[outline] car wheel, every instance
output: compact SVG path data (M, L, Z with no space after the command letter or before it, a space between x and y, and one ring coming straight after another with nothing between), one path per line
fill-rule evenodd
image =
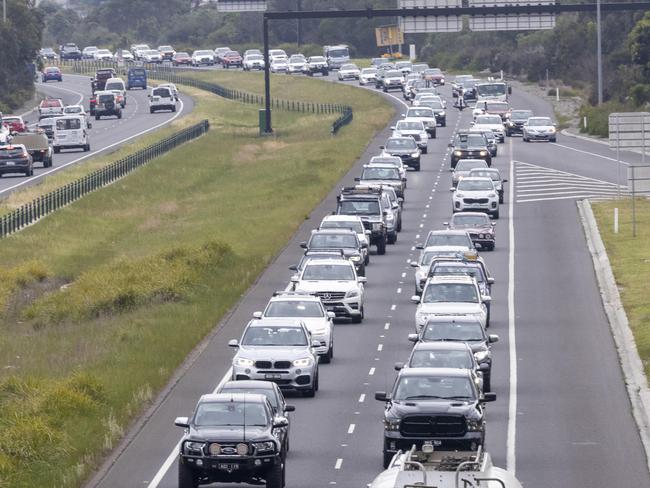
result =
M424 147L422 150L423 155L424 154L428 154L428 147Z
M402 222L401 217L398 221L396 229L397 232L401 232L402 230Z
M357 324L362 322L364 318L365 312L364 313L364 308L365 307L361 306L360 313L359 315L354 315L356 316L352 317L352 323L356 323Z
M487 372L483 374L483 392L487 392L491 391L491 372Z
M117 114L117 118L120 119L122 118L122 114L121 112Z
M364 259L364 265L366 265L366 267L369 263L370 262L369 253L367 253Z
M419 172L420 170L420 163L418 162L417 164L412 167L414 167L414 171L415 171Z
M56 146L53 147L54 153L58 154L59 152L60 154L60 147Z
M90 151L90 144L86 144L84 147L84 151L86 152Z
M178 468L178 488L198 488L198 478L195 474L192 468L188 466L179 459Z
M154 113L154 109L152 108L150 108L150 114L153 114Z
M266 488L283 488L284 484L284 463L280 462L268 470L266 477Z
M358 274L358 276L362 276L364 277L366 276L365 263L360 267Z
M172 112L176 112L176 106L173 106L171 110Z
M504 203L504 197L505 196L501 195L499 197L499 203L502 204Z
M496 210L496 211L492 213L493 218L495 219L499 219L499 210Z
M384 237L379 241L377 243L377 254L380 255L384 255L386 252L386 237Z
M388 244L395 244L397 240L397 232L395 232L388 235Z
M317 380L317 378L314 383L310 389L309 390L305 390L302 392L304 397L311 398L313 398L314 397L317 390L316 384Z
M392 454L385 451L383 453L383 468L386 469L387 469L390 464L391 460L392 460L393 456Z
M550 142L555 143L557 139L556 138L552 138L551 140L550 138Z
M98 120L100 120L100 115L95 115L95 119Z

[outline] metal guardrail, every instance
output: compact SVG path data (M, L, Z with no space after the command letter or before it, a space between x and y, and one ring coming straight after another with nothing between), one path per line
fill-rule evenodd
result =
M162 140L125 157L89 174L52 191L25 204L0 218L0 238L3 238L35 222L41 218L77 200L83 196L97 189L108 185L128 174L141 166L175 148L206 133L209 129L209 123L206 119L194 125L186 128Z
M194 87L217 95L221 97L249 104L264 106L264 96L225 87L216 83L208 82L191 77L183 76L182 73L192 71L192 68L166 66L158 64L143 64L142 67L146 69L149 77L160 79L173 83ZM335 134L344 126L350 123L353 119L353 110L350 106L339 104L306 102L271 98L271 104L272 108L289 111L318 114L340 113L341 114L332 124L330 133ZM79 61L61 62L62 65L71 67L75 72L92 75L98 69L112 68L122 75L126 75L129 65L119 66L116 62L88 60L90 61Z

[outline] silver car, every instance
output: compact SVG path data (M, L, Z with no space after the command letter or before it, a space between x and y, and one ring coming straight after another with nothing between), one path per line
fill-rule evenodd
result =
M302 320L295 319L266 319L251 320L245 329L240 342L234 339L229 342L229 346L238 349L233 359L232 368L232 380L263 380L276 382L281 389L302 392L304 396L313 397L318 389L318 357L316 349L321 343L311 338L310 332Z
M546 140L552 142L556 142L557 138L557 130L551 119L547 117L530 117L523 127L523 142L529 142L533 140Z

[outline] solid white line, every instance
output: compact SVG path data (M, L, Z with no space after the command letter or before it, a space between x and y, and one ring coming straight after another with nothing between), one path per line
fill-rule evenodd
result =
M166 125L173 121L183 113L184 105L182 100L180 100L180 110L178 110L174 116L161 123L139 132L121 140L95 151L87 153L87 154L81 157L45 172L40 173L30 178L24 180L19 183L1 190L0 191L0 195L22 186L32 181L42 178L42 177L59 171L64 168L82 161L103 152L108 149L122 144L128 141Z
M510 371L509 384L509 400L507 434L507 468L514 476L516 469L516 426L517 404L517 358L515 324L515 303L514 298L515 276L514 268L515 246L514 221L514 200L512 197L508 202L509 213L508 217L509 231L508 280L508 315L509 349L509 367ZM510 181L514 181L514 171L513 148L512 140L510 140Z
M334 469L339 470L340 470L343 462L343 460L342 458L338 458L336 461Z
M561 200L579 199L594 198L607 198L607 196L602 194L573 194L575 195L557 197L541 198L529 198L523 199L517 198L517 203L526 203L546 201ZM610 197L615 195L613 193Z
M586 154L604 159L611 161L618 162L615 158L612 158L600 155L592 152L581 150L568 146L557 143L551 143L554 145L564 148L568 149L585 154ZM629 165L629 163L622 161L619 162L622 164L630 166Z
M355 429L355 425L353 422L351 425L350 423L347 433L349 434L353 434Z
M365 400L366 395L365 394L361 394L358 401L359 403L363 403Z

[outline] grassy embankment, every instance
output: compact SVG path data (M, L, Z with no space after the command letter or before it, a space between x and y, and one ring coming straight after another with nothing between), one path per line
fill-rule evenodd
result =
M632 218L631 201L627 199L622 201L597 202L592 205L620 293L624 308L636 341L638 351L644 365L646 375L650 375L650 303L648 299L648 286L650 279L650 201L646 199L638 199L636 203L637 227L637 238L632 238ZM614 210L615 206L619 208L620 229L618 234L613 233Z
M198 101L192 119L210 118L211 133L164 156L109 187L95 192L0 243L0 488L77 487L102 458L102 452L112 447L187 355L243 293L310 212L362 152L368 140L385 125L393 110L376 94L305 79L274 78L274 87L283 98L342 103L354 106L354 122L333 138L328 131L335 116L274 112L275 137L258 138L257 107L232 102L196 90L184 89ZM224 72L216 81L259 92L260 76Z

